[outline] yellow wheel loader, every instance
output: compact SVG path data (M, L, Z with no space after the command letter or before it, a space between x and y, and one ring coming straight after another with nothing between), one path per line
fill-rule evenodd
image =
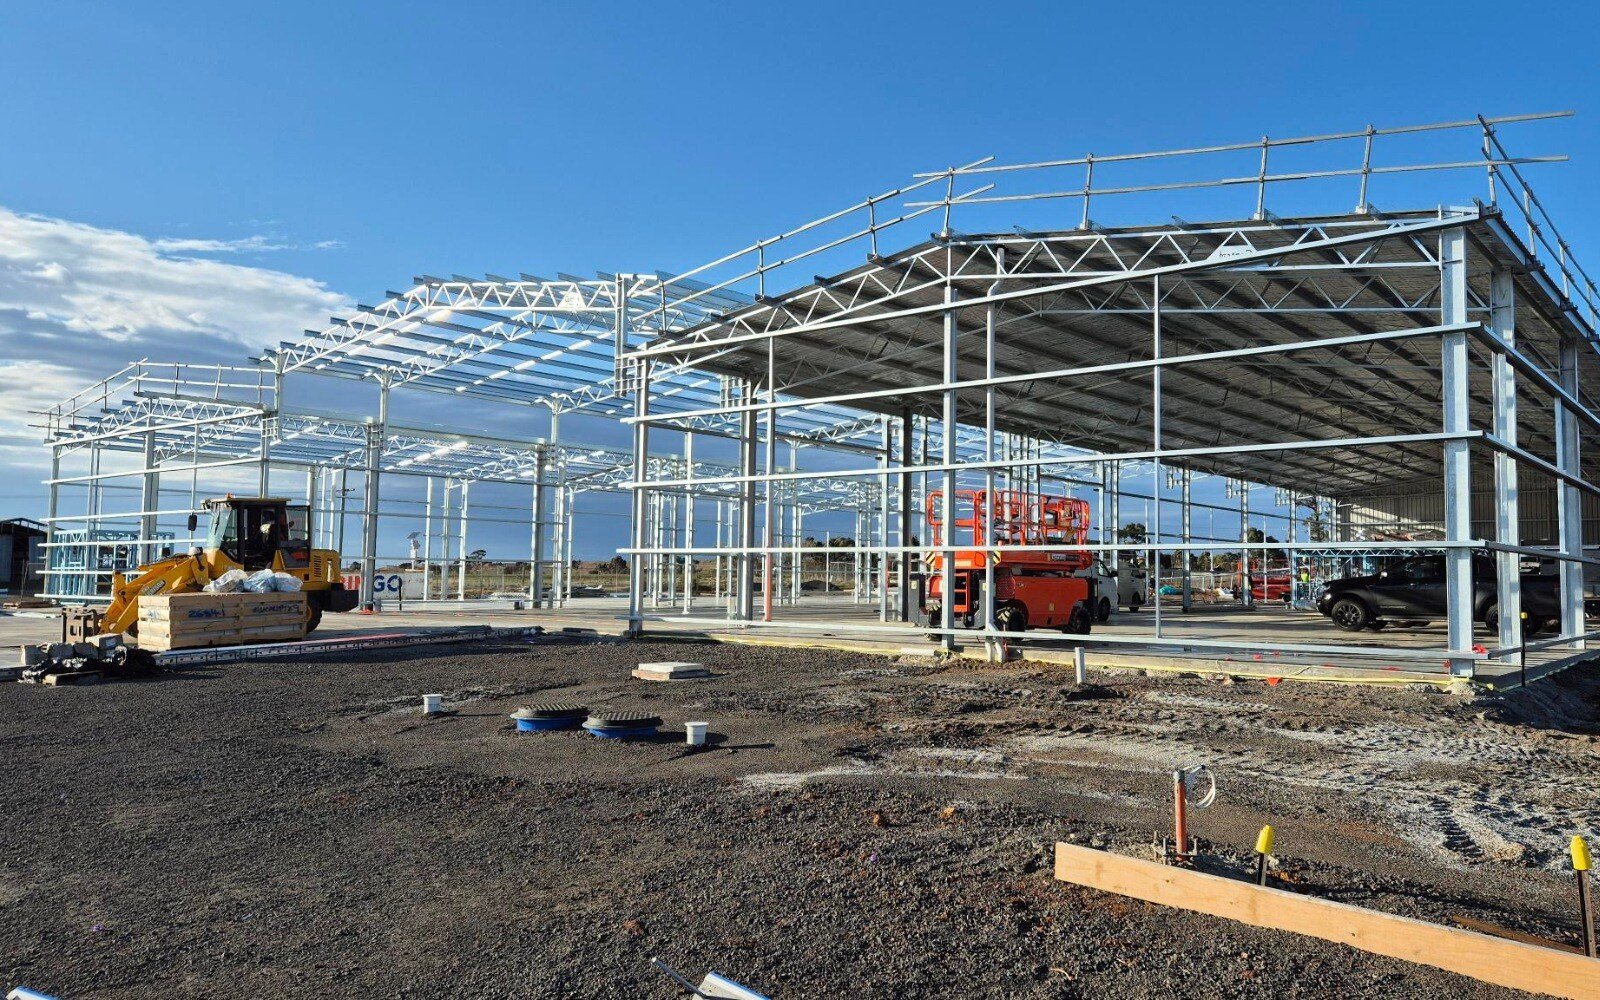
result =
M250 572L267 569L297 577L307 597L307 633L315 629L325 611L347 612L355 608L360 595L343 587L338 552L311 548L309 507L291 504L284 498L239 498L231 496L205 501L211 522L205 546L143 566L129 574L114 574L111 601L99 623L100 632L136 635L139 597L200 591L210 582L231 570ZM189 531L197 529L197 517L190 514Z

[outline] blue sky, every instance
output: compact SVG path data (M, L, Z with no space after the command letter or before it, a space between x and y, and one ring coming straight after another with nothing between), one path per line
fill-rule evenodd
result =
M1568 107L1577 118L1528 133L1538 152L1569 152L1574 162L1532 174L1581 258L1600 260L1593 190L1600 153L1600 79L1591 50L1600 21L1589 4L1553 4L1535 14L1483 3L826 4L805 5L417 3L127 3L9 2L0 15L0 128L0 345L10 404L0 403L0 513L38 513L43 495L19 404L79 376L182 346L220 360L292 335L347 301L373 301L420 273L501 273L683 268L902 181L911 173L990 155L1018 159L1134 150ZM98 280L63 294L52 262L71 270L76 252L96 254ZM118 309L104 308L106 282L116 282Z

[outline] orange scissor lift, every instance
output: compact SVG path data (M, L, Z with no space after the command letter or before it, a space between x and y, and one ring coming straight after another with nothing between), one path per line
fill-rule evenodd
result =
M954 508L954 525L948 544L954 546L952 610L957 627L976 628L982 612L982 592L989 563L994 565L994 628L1005 631L1024 631L1030 628L1059 628L1068 633L1088 634L1093 618L1090 596L1094 580L1073 575L1093 563L1087 544L1090 509L1088 503L1077 498L1012 491L957 490ZM942 621L943 551L930 551L924 559L928 579L919 605L931 627ZM933 547L944 548L943 491L934 491L927 498L926 515ZM1038 551L1002 551L992 546L1067 545L1075 548Z

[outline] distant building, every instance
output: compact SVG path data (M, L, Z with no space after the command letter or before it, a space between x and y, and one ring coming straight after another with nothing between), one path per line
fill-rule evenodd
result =
M44 523L21 517L0 521L0 594L14 597L36 594L43 590L43 575L46 531Z

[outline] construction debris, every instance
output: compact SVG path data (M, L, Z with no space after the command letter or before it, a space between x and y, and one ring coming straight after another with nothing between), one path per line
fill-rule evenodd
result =
M150 652L125 645L121 635L106 633L92 636L83 641L25 645L20 648L20 669L16 678L21 682L52 686L94 682L106 677L120 678L146 676L156 671L158 665Z
M696 985L663 962L658 958L651 958L651 964L676 982L692 996L712 1000L771 1000L768 997L716 973L708 971L700 983Z

